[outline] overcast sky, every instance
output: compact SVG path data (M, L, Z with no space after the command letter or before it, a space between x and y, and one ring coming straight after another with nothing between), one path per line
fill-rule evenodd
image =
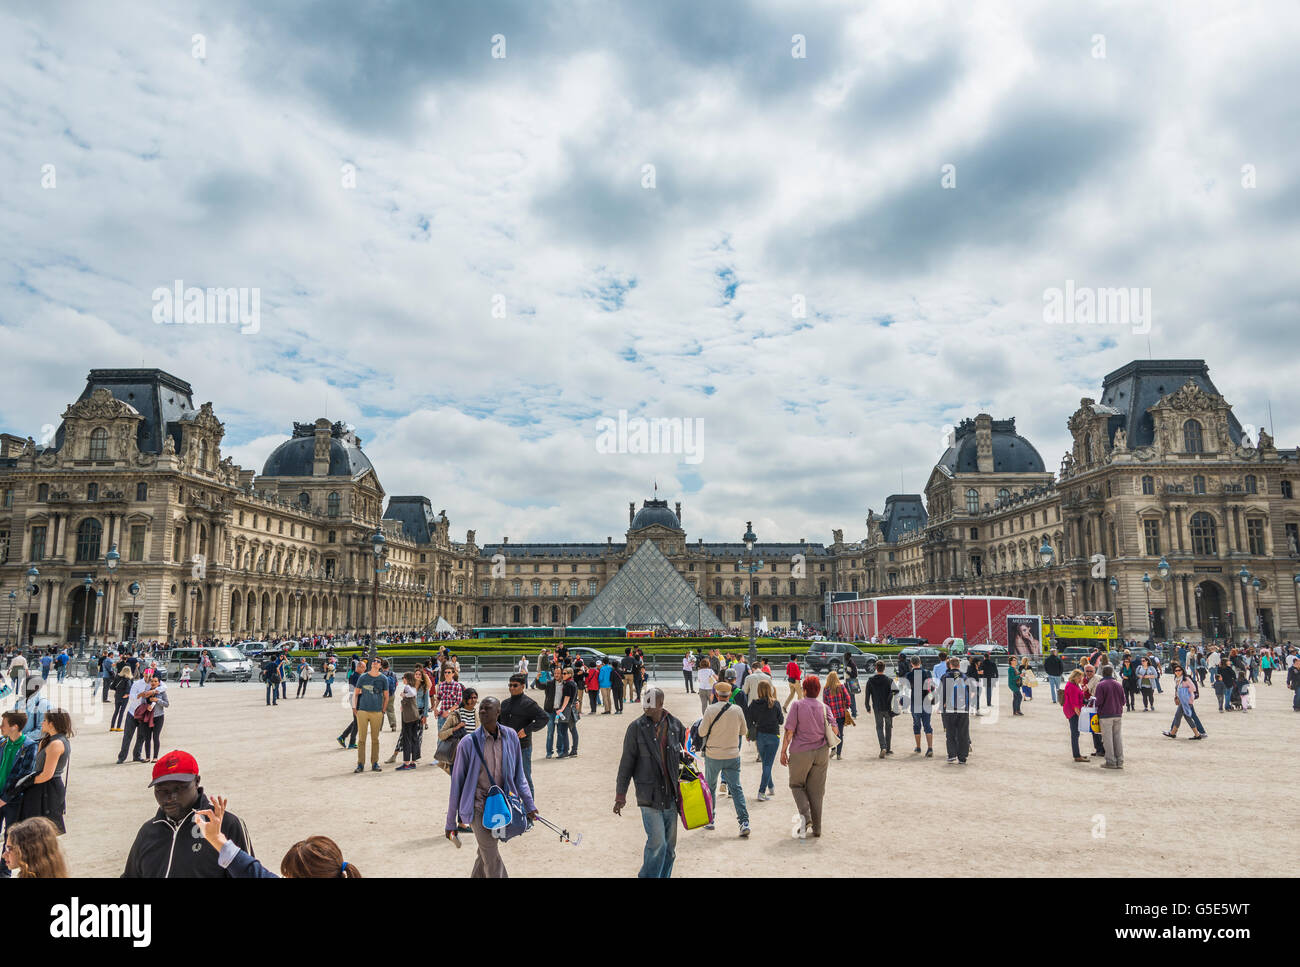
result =
M762 539L829 541L832 527L860 538L865 514L892 492L922 490L946 425L983 411L1016 421L1054 471L1069 443L1065 420L1108 372L1135 358L1202 358L1242 423L1262 424L1271 399L1278 446L1298 445L1300 150L1300 5L1279 2L885 3L578 2L182 3L42 3L0 13L0 359L0 429L39 439L96 367L159 367L186 379L226 424L225 452L257 471L294 422L325 416L354 424L388 494L424 494L481 541L620 539L630 499L680 499L689 537L736 541L749 518ZM174 285L259 289L260 327L155 324L153 291ZM1120 325L1047 325L1043 293L1066 283L1151 290L1151 322ZM629 417L703 420L698 463L673 454L600 453L598 420Z

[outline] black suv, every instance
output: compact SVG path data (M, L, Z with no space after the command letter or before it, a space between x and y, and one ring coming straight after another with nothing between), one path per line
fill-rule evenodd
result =
M878 659L877 655L865 652L853 644L844 642L823 641L811 643L804 662L814 673L821 673L827 670L839 672L844 668L845 662L851 660L859 671L873 672L875 663Z

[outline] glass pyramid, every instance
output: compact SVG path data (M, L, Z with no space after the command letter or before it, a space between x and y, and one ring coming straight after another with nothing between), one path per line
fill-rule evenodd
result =
M652 540L645 540L624 565L570 625L593 627L625 626L631 629L655 628L720 630L725 628L688 582L667 559Z

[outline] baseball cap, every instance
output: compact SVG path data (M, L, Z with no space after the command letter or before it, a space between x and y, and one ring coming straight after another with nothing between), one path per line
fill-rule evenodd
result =
M197 761L192 755L183 751L177 750L168 753L161 757L153 767L151 787L161 782L178 781L188 781L196 779L199 773Z

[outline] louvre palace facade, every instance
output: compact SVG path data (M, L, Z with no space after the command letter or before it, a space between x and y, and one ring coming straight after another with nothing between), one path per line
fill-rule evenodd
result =
M549 626L563 634L646 540L682 575L694 596L698 626L748 627L747 591L756 617L779 629L802 622L823 625L830 594L1004 594L1027 598L1031 614L1115 611L1125 637L1166 636L1241 638L1262 629L1268 637L1300 639L1300 507L1293 497L1300 473L1296 450L1279 450L1262 430L1250 440L1200 360L1135 361L1105 377L1099 399L1085 398L1067 421L1074 443L1054 473L1009 419L980 414L961 423L921 494L890 494L881 513L869 510L859 539L759 541L755 574L742 570L743 543L688 540L681 504L655 498L629 504L627 531L595 542L530 543L452 539L448 517L423 496L388 496L352 429L323 419L295 424L256 474L221 456L224 428L209 402L196 407L189 383L157 369L93 369L48 447L10 434L0 436L0 605L10 637L21 627L39 642L195 635L226 638L358 632L427 630L441 617L461 631L476 626ZM383 534L384 564L375 589L375 531ZM738 536L747 511L736 507Z

